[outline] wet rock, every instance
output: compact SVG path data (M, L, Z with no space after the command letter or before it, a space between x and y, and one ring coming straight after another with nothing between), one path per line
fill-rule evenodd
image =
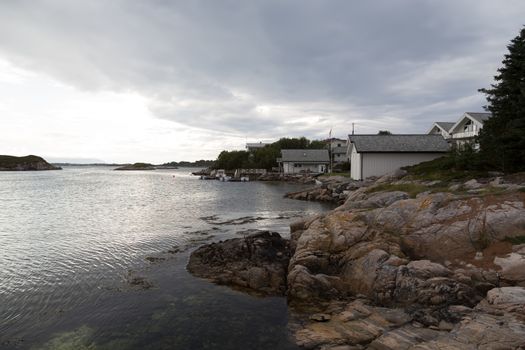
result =
M236 238L216 243L205 245L197 249L191 254L187 268L195 276L206 278L216 283L227 285L266 295L284 295L286 288L286 272L290 256L289 241L282 238L278 233L265 231L242 238Z
M157 263L165 260L167 259L163 257L159 257L149 256L144 259L152 263Z
M153 283L150 282L146 277L137 275L136 272L130 270L128 273L126 277L126 282L132 287L136 289L139 289L146 290L154 287Z

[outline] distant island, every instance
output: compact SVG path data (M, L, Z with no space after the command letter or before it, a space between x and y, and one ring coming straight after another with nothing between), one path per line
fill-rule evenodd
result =
M178 162L174 161L163 164L156 167L160 169L184 167L200 167L205 168L213 166L215 162L214 160L198 160L193 162L187 161L182 161Z
M198 160L193 162L187 161L182 161L178 162L174 161L161 164L138 163L133 164L119 163L80 163L58 162L53 162L53 165L58 166L70 166L81 167L106 166L121 167L126 168L133 167L133 169L118 169L121 170L146 170L141 168L140 169L140 164L147 164L152 166L156 169L177 169L181 167L194 167L207 168L212 166L215 161L211 160ZM138 164L138 168L134 165ZM153 170L151 169L145 169L148 170Z
M30 171L53 170L60 170L63 168L49 164L46 160L39 156L31 155L20 157L5 155L0 155L0 171Z
M136 163L127 165L114 169L114 170L123 171L144 170L155 170L156 168L155 166L149 163Z

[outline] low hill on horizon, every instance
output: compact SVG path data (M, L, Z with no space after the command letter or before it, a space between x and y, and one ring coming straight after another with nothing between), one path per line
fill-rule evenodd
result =
M61 170L61 168L53 165L49 163L43 158L38 156L32 155L25 156L19 157L7 155L0 155L0 171L30 171L53 170Z

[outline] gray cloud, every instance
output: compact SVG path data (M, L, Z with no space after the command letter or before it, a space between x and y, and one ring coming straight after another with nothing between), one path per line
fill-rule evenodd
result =
M435 120L452 120L467 110L480 110L485 100L475 90L488 86L500 63L507 43L519 32L525 17L525 4L521 1L416 1L412 0L355 2L345 1L176 1L90 1L43 0L39 1L3 1L0 5L0 55L23 67L48 74L80 89L138 92L151 100L150 109L157 117L190 126L227 134L266 138L302 134L321 138L332 125L339 135L347 134L350 122L355 121L367 132L386 128L396 132L422 132Z

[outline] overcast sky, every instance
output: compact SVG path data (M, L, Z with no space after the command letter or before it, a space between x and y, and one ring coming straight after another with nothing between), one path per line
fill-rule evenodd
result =
M426 133L434 121L455 121L464 111L481 111L486 99L476 89L490 85L506 51L506 46L525 24L525 0L464 1L386 0L382 1L256 0L190 0L94 0L86 1L56 0L0 0L0 154L38 154L53 160L73 160L119 162L214 159L222 149L243 149L245 142L270 141L286 136L306 136L310 138L326 138L331 127L334 136L346 137L355 121L357 133L375 133L383 128L397 133Z

